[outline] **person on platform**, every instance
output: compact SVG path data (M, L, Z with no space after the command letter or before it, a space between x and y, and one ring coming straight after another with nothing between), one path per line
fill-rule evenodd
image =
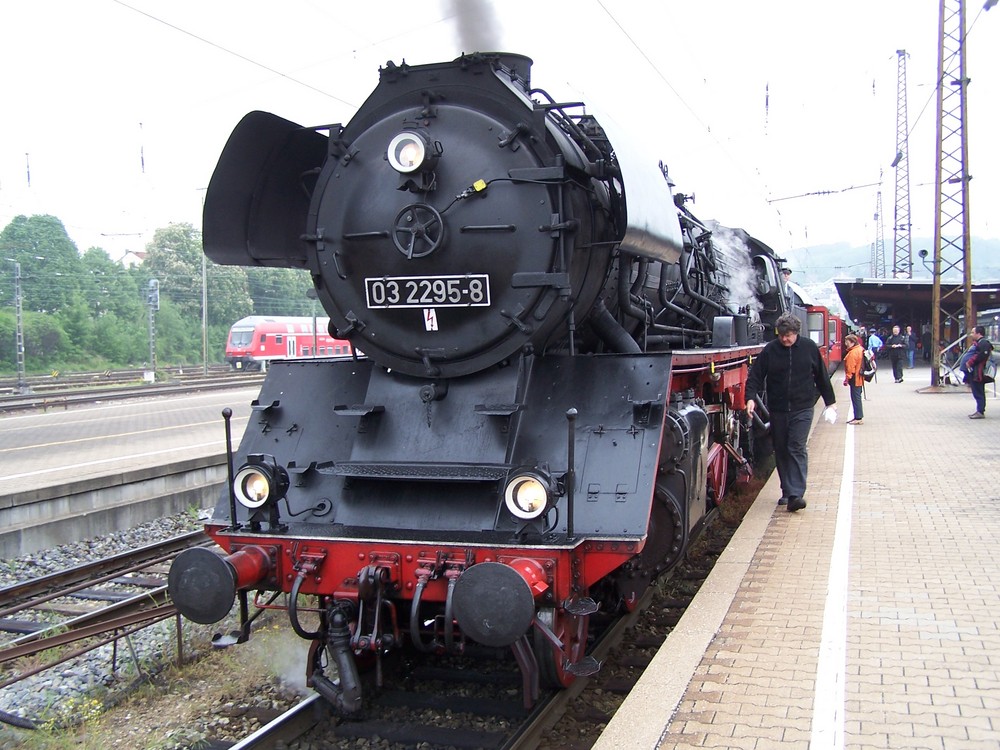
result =
M976 405L976 411L969 415L969 419L984 419L986 403L985 389L986 381L984 373L985 364L991 359L993 347L990 341L985 338L985 326L976 326L970 336L973 343L967 355L963 357L965 373L965 380L970 386Z
M914 369L916 353L918 346L918 336L913 330L912 326L906 326L905 335L907 339L907 349L908 369Z
M845 345L849 348L844 358L844 365L845 375L843 383L850 388L850 394L853 411L853 418L846 423L852 425L863 425L863 417L862 392L864 382L863 374L864 366L863 348L858 337L854 334L848 334L845 338Z
M763 400L769 412L776 463L782 494L779 505L785 504L790 513L806 508L805 494L807 487L808 461L807 442L815 403L822 397L832 419L836 416L836 397L818 345L811 338L800 336L801 322L791 314L779 316L776 322L777 337L766 345L751 366L745 392L747 416L752 419L758 399L767 394Z
M886 340L884 346L888 351L893 370L895 381L898 384L903 382L903 360L906 355L907 343L907 339L901 332L899 325L894 325L891 334Z
M871 327L867 344L868 349L877 360L879 352L883 345L883 341L879 336L875 327Z

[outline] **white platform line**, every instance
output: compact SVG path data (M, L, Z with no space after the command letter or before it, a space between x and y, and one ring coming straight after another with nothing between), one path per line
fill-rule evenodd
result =
M854 430L849 427L846 432L843 469L834 541L831 559L815 690L812 719L810 750L842 750L845 746L845 696L848 576L850 549L854 475Z

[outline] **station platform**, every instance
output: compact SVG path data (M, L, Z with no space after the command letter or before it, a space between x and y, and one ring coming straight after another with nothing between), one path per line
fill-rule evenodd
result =
M904 371L904 383L896 384L887 365L867 387L863 426L849 426L850 398L839 371L832 376L839 407L836 425L821 420L819 403L809 442L808 508L791 514L775 503L781 493L776 473L770 478L695 599L593 747L599 750L712 747L761 749L893 748L946 750L1000 748L1000 401L992 384L987 386L986 420L969 420L976 407L967 386L931 388L927 365Z

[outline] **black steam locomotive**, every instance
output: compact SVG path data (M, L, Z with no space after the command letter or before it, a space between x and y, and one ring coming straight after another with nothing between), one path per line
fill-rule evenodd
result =
M749 362L787 304L773 251L744 232L698 222L659 165L631 154L625 133L611 133L577 102L559 102L530 84L530 59L514 54L474 54L436 65L386 64L377 87L347 126L302 127L262 111L248 114L234 130L210 183L204 210L205 253L217 263L308 268L335 335L366 355L349 361L287 361L271 368L231 467L230 485L206 528L228 556L192 549L179 557L170 572L170 593L182 614L201 624L221 620L239 597L246 638L251 605L286 608L296 633L312 642L306 681L345 714L359 711L362 696L356 661L405 647L438 653L463 651L469 642L512 649L524 674L525 702L532 702L540 684L562 686L597 666L585 653L590 614L629 609L657 576L673 566L738 473L748 468L748 428L739 420ZM306 608L319 627L302 624Z

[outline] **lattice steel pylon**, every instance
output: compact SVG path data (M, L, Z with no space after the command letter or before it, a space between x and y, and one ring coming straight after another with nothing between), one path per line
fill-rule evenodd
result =
M912 278L912 248L910 206L910 189L908 147L908 126L906 80L906 62L907 54L905 50L897 50L898 64L896 138L896 156L892 164L895 169L895 197L893 278Z
M966 29L964 0L941 0L939 20L939 57L937 91L938 106L934 257L934 272L932 300L931 336L932 356L931 383L938 386L941 355L939 343L944 340L949 344L956 341L961 331L960 317L964 316L966 329L975 323L972 305L971 252L969 210L969 185L967 119L967 94L969 79L966 73L965 54ZM955 286L946 292L942 292L942 280L947 277ZM962 306L957 305L961 296Z
M876 208L874 216L876 226L876 234L875 241L872 246L871 271L872 278L886 278L886 267L884 239L884 224L882 216L882 200L881 191L877 191Z

